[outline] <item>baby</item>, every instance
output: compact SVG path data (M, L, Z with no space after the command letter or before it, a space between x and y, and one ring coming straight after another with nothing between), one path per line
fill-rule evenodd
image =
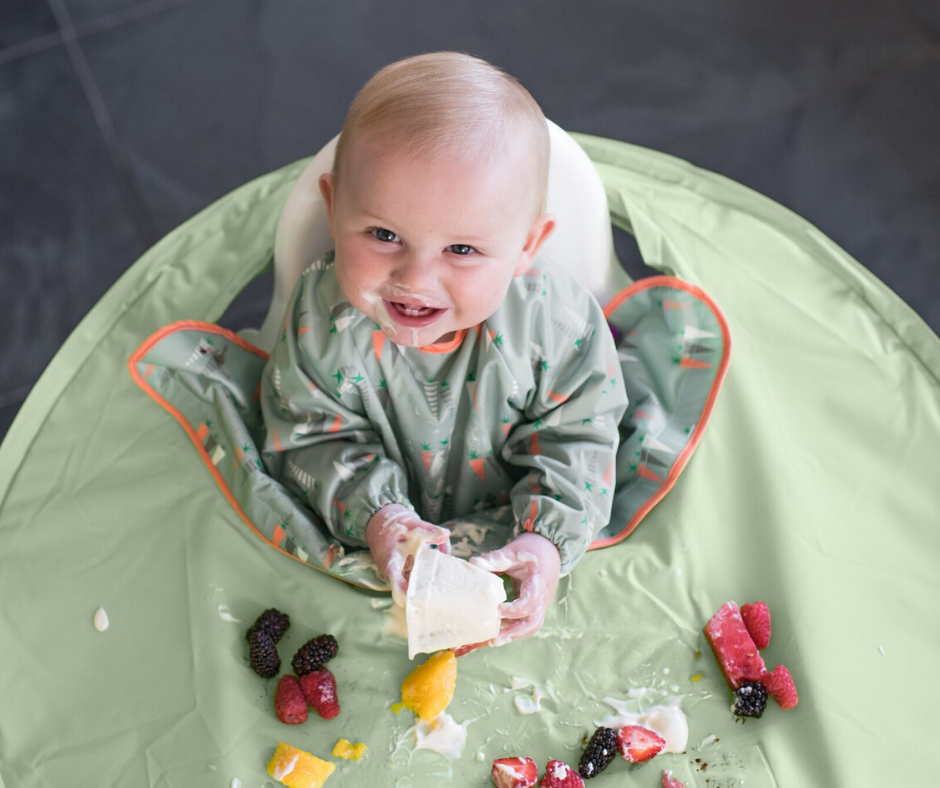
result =
M508 543L470 560L477 566L510 577L516 596L502 606L499 644L534 633L541 626L561 576L572 570L610 516L613 465L627 399L614 344L600 306L586 290L538 252L555 227L555 218L545 212L549 155L548 125L538 104L516 80L483 60L451 51L411 57L383 68L364 87L351 105L337 146L333 170L319 179L336 250L304 272L287 306L284 332L262 377L262 398L271 473L319 514L335 537L347 545L366 546L399 602L405 591L416 545L428 542L449 553L448 521L481 515L502 528Z

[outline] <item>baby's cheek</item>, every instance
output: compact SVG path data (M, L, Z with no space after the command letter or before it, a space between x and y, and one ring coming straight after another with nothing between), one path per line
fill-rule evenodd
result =
M368 275L368 271L358 266L346 266L341 269L337 269L337 281L344 295L355 308L369 315L373 314L376 306L382 301L376 291L379 285Z
M486 319L497 309L504 295L504 289L499 281L490 276L476 276L472 282L464 282L457 290L457 303L464 317L474 318L474 322Z

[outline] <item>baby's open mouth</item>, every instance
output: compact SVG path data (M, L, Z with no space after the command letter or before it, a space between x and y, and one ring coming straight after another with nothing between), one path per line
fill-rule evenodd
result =
M396 322L409 327L422 327L430 324L439 318L447 310L439 308L391 301L386 299L384 303L390 315Z

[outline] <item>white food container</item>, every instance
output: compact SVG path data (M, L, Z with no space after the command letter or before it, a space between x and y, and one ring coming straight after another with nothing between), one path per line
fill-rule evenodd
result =
M500 628L499 605L507 600L502 578L472 565L465 560L448 555L425 545L417 552L409 580L406 601L406 618L410 659L418 653L428 653L490 640L497 636Z

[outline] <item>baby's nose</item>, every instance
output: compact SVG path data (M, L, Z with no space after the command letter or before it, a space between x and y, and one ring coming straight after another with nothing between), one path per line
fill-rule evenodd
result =
M434 292L436 288L435 268L431 262L415 255L400 259L395 267L391 270L390 281L402 288L417 292Z

